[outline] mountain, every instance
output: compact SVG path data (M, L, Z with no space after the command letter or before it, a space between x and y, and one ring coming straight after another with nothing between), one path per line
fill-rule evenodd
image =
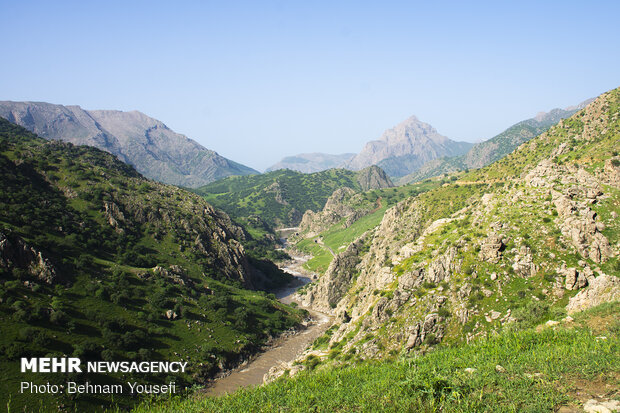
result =
M107 110L85 110L77 106L67 106L38 102L22 102L0 101L0 116L31 131L48 140L60 140L79 145L93 146L111 153L123 161L135 167L137 171L150 178L162 182L185 187L197 187L231 175L246 175L259 173L250 168L227 159L204 147L183 135L174 132L161 122L137 111L126 112Z
M473 145L469 143L453 141L437 132L431 125L418 120L414 115L407 119L393 128L385 131L379 140L371 141L366 144L362 151L347 163L346 167L353 170L358 170L373 165L379 165L389 176L398 177L406 175L416 170L429 161L442 157L462 155Z
M282 160L266 169L267 172L283 169L288 169L305 173L312 173L334 168L339 168L346 164L356 154L350 153L335 155L320 153L305 153L283 158Z
M259 175L229 177L197 189L194 191L204 197L207 201L229 213L234 219L246 221L250 216L257 216L270 226L293 226L299 224L305 211L310 210L317 211L322 209L330 195L338 188L346 187L359 191L393 186L392 180L379 168L374 166L355 172L342 169L335 169L307 174L290 170L279 170Z
M180 386L204 383L220 371L234 366L254 353L272 337L296 325L303 316L302 312L282 304L257 289L289 282L290 277L276 270L274 265L251 257L242 245L250 236L224 213L215 209L199 196L180 188L145 179L133 168L108 153L92 147L42 139L0 117L0 374L0 403L21 411L58 410L58 405L75 406L75 411L85 411L110 405L112 399L103 395L38 394L20 393L18 386L21 381L64 383L75 376L22 374L19 369L19 357L72 356L87 360L171 361L186 360L191 368L183 374L170 376ZM158 385L170 381L165 375L117 375L100 374L79 376L94 383L116 383L131 380ZM126 407L138 400L126 395L116 395L114 402Z
M565 109L556 108L548 112L541 112L533 118L522 121L512 126L489 140L476 144L465 155L454 157L446 157L429 161L416 171L399 179L398 183L403 184L420 181L431 177L463 170L483 167L505 156L517 147L544 132L561 120L569 117L589 104L594 100L589 99L576 106L569 107Z

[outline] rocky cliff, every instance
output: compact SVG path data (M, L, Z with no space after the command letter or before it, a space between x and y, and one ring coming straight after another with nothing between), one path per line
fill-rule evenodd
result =
M161 122L137 111L126 112L109 110L85 110L78 106L69 106L57 105L41 102L19 102L1 101L0 106L0 116L31 131L48 140L60 140L79 145L93 146L111 153L124 162L132 165L141 173L148 177L165 183L189 187L197 187L227 176L254 174L259 172L223 157L181 134L174 132Z

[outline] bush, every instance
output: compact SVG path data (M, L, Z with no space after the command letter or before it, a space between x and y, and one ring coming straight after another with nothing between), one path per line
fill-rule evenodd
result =
M524 307L518 308L511 314L517 320L515 321L523 327L531 327L541 323L548 314L549 306L545 304L538 301L529 301Z

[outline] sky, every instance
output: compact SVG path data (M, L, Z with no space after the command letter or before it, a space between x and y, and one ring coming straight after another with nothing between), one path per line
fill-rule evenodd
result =
M98 109L139 110L226 157L262 171L285 156L308 152L344 153L359 152L367 141L380 138L382 132L414 114L451 139L474 142L488 139L517 122L553 108L574 105L620 85L620 1L403 1L245 1L12 1L0 0L0 100L39 101Z

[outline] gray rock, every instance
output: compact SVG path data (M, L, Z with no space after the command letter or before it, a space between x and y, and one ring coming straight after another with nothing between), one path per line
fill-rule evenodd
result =
M460 155L466 152L473 145L463 142L455 142L440 134L429 124L420 121L413 116L394 127L384 132L379 140L368 142L359 154L347 163L347 167L354 170L358 170L373 165L379 165L391 176L404 176L418 169L426 162L437 158Z
M576 295L570 299L566 309L569 314L587 309L607 302L611 302L620 300L620 278L604 274L593 279L588 288L582 290Z
M485 241L482 243L481 248L479 255L479 258L484 261L492 263L498 263L501 257L501 252L505 246L502 239L498 234L493 232L489 234Z

